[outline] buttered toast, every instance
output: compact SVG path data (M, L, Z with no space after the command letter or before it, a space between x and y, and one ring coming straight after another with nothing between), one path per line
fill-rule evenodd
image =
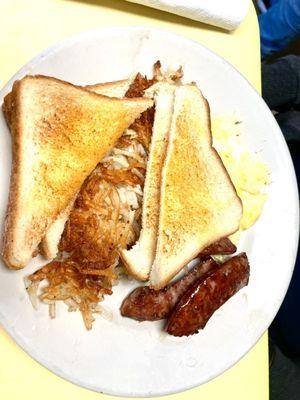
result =
M206 247L221 238L226 237L238 230L242 212L242 204L227 172L218 154L212 145L212 137L210 125L210 112L208 103L198 88L193 85L185 85L177 88L175 98L173 115L166 157L162 172L159 225L157 235L157 244L156 253L150 276L150 285L156 289L163 287L191 260Z
M3 258L8 266L15 269L23 268L31 259L48 229L58 216L70 203L86 178L132 122L145 110L153 104L150 99L115 99L96 94L55 78L40 76L28 76L14 83L12 93L5 98L3 108L12 131L13 151L13 160L9 201L5 226L3 250Z

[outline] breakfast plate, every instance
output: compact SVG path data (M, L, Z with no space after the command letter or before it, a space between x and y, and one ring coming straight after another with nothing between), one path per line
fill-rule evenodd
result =
M64 304L58 307L55 319L49 319L47 307L41 303L37 311L32 308L24 284L24 279L46 261L37 256L25 269L17 271L8 270L2 261L0 268L0 322L19 345L32 357L56 374L77 384L96 391L116 395L138 397L171 394L197 386L215 377L233 365L251 349L271 323L285 295L292 273L297 249L299 220L297 186L293 166L285 141L273 116L261 98L245 79L226 61L199 44L164 31L137 27L133 28L113 28L90 31L66 40L47 50L28 63L10 80L0 93L0 104L11 88L14 81L26 75L43 74L65 80L77 85L86 85L123 79L139 71L150 76L153 63L157 60L174 69L183 66L185 82L196 82L209 102L212 115L230 115L237 112L242 121L241 128L247 147L253 152L259 154L270 170L271 181L268 187L268 195L261 217L250 229L243 233L239 242L238 250L247 252L251 267L249 286L240 291L217 311L199 334L180 338L169 336L163 332L161 322L137 322L120 316L119 309L122 300L138 284L133 280L121 280L114 289L114 293L103 302L107 318L97 318L91 331L85 331L79 313L68 313ZM0 180L2 188L0 202L1 232L3 228L7 201L11 161L11 144L9 131L1 112L0 117L1 140L0 147L1 157Z

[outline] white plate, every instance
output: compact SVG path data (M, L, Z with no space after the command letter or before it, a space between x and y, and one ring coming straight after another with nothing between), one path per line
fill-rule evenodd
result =
M98 317L91 332L85 330L79 313L68 313L63 304L58 310L58 317L54 320L49 320L47 307L42 304L37 312L31 306L24 288L23 277L35 270L44 260L37 258L23 271L10 271L2 264L0 268L0 322L20 346L35 359L55 373L73 382L96 391L125 396L149 396L169 394L191 388L213 378L233 365L254 345L271 323L285 295L293 269L297 245L299 220L297 188L293 167L287 147L274 118L261 98L249 84L235 69L222 59L197 43L166 32L141 28L113 28L87 32L62 42L43 53L23 67L0 92L0 104L6 93L10 91L13 81L27 74L47 74L81 85L126 78L135 71L150 73L152 65L159 58L164 66L183 66L186 81L196 81L208 99L213 113L230 113L237 110L243 117L243 129L249 149L260 152L272 172L272 182L269 188L269 197L260 220L247 232L239 248L248 252L251 265L251 275L249 286L241 291L216 312L202 332L189 338L173 338L162 333L162 323L140 323L120 317L118 310L121 301L137 283L122 282L115 288L114 293L104 304L114 313L111 322ZM0 119L0 155L1 159L0 176L0 213L2 230L7 200L11 159L10 135L1 112Z

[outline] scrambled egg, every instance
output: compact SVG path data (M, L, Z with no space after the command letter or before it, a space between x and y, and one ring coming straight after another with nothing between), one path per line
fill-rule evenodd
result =
M249 151L243 143L241 136L241 124L236 115L230 116L223 116L212 118L212 124L213 144L221 157L224 164L243 203L243 214L240 225L240 231L245 230L252 226L259 217L262 211L265 202L267 198L266 188L270 180L270 174L268 168L262 161L257 154ZM235 242L239 239L239 231L230 238Z

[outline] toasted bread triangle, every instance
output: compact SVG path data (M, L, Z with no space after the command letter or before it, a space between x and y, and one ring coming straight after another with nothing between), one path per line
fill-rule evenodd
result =
M171 123L173 110L174 96L176 85L165 82L161 82L150 88L151 91L155 90L155 115L152 133L149 158L147 165L146 177L144 187L142 217L142 227L139 239L135 245L129 250L125 250L121 251L121 257L129 273L139 280L145 281L148 280L155 254L160 206L160 196L161 174L168 144L168 139Z
M67 207L67 208L62 211L56 219L50 226L47 231L39 247L42 255L48 259L52 259L56 257L58 253L58 246L66 223L68 219L69 215L74 203L76 196L75 197ZM110 82L102 83L91 85L85 86L85 89L103 95L111 97L122 98L124 97L131 84L133 79L129 79ZM9 111L8 114L9 117Z
M226 237L238 230L242 211L242 205L228 174L217 152L212 146L212 138L210 126L210 113L208 103L198 88L192 85L186 85L177 88L176 92L173 117L165 162L162 173L159 226L156 253L150 276L150 285L156 289L163 287L191 260L206 247L221 238Z
M84 87L87 90L103 95L111 97L122 98L124 97L132 82L133 82L134 76L131 76L133 77L127 79L109 82L95 84L93 85L88 85Z
M28 76L14 83L13 89L12 112L15 119L8 117L12 132L13 144L13 160L9 202L5 227L3 254L5 262L11 268L22 268L30 261L46 231L62 210L66 208L77 192L85 179L115 143L129 125L146 109L152 105L152 101L148 99L115 99L99 95L54 78L39 76Z

